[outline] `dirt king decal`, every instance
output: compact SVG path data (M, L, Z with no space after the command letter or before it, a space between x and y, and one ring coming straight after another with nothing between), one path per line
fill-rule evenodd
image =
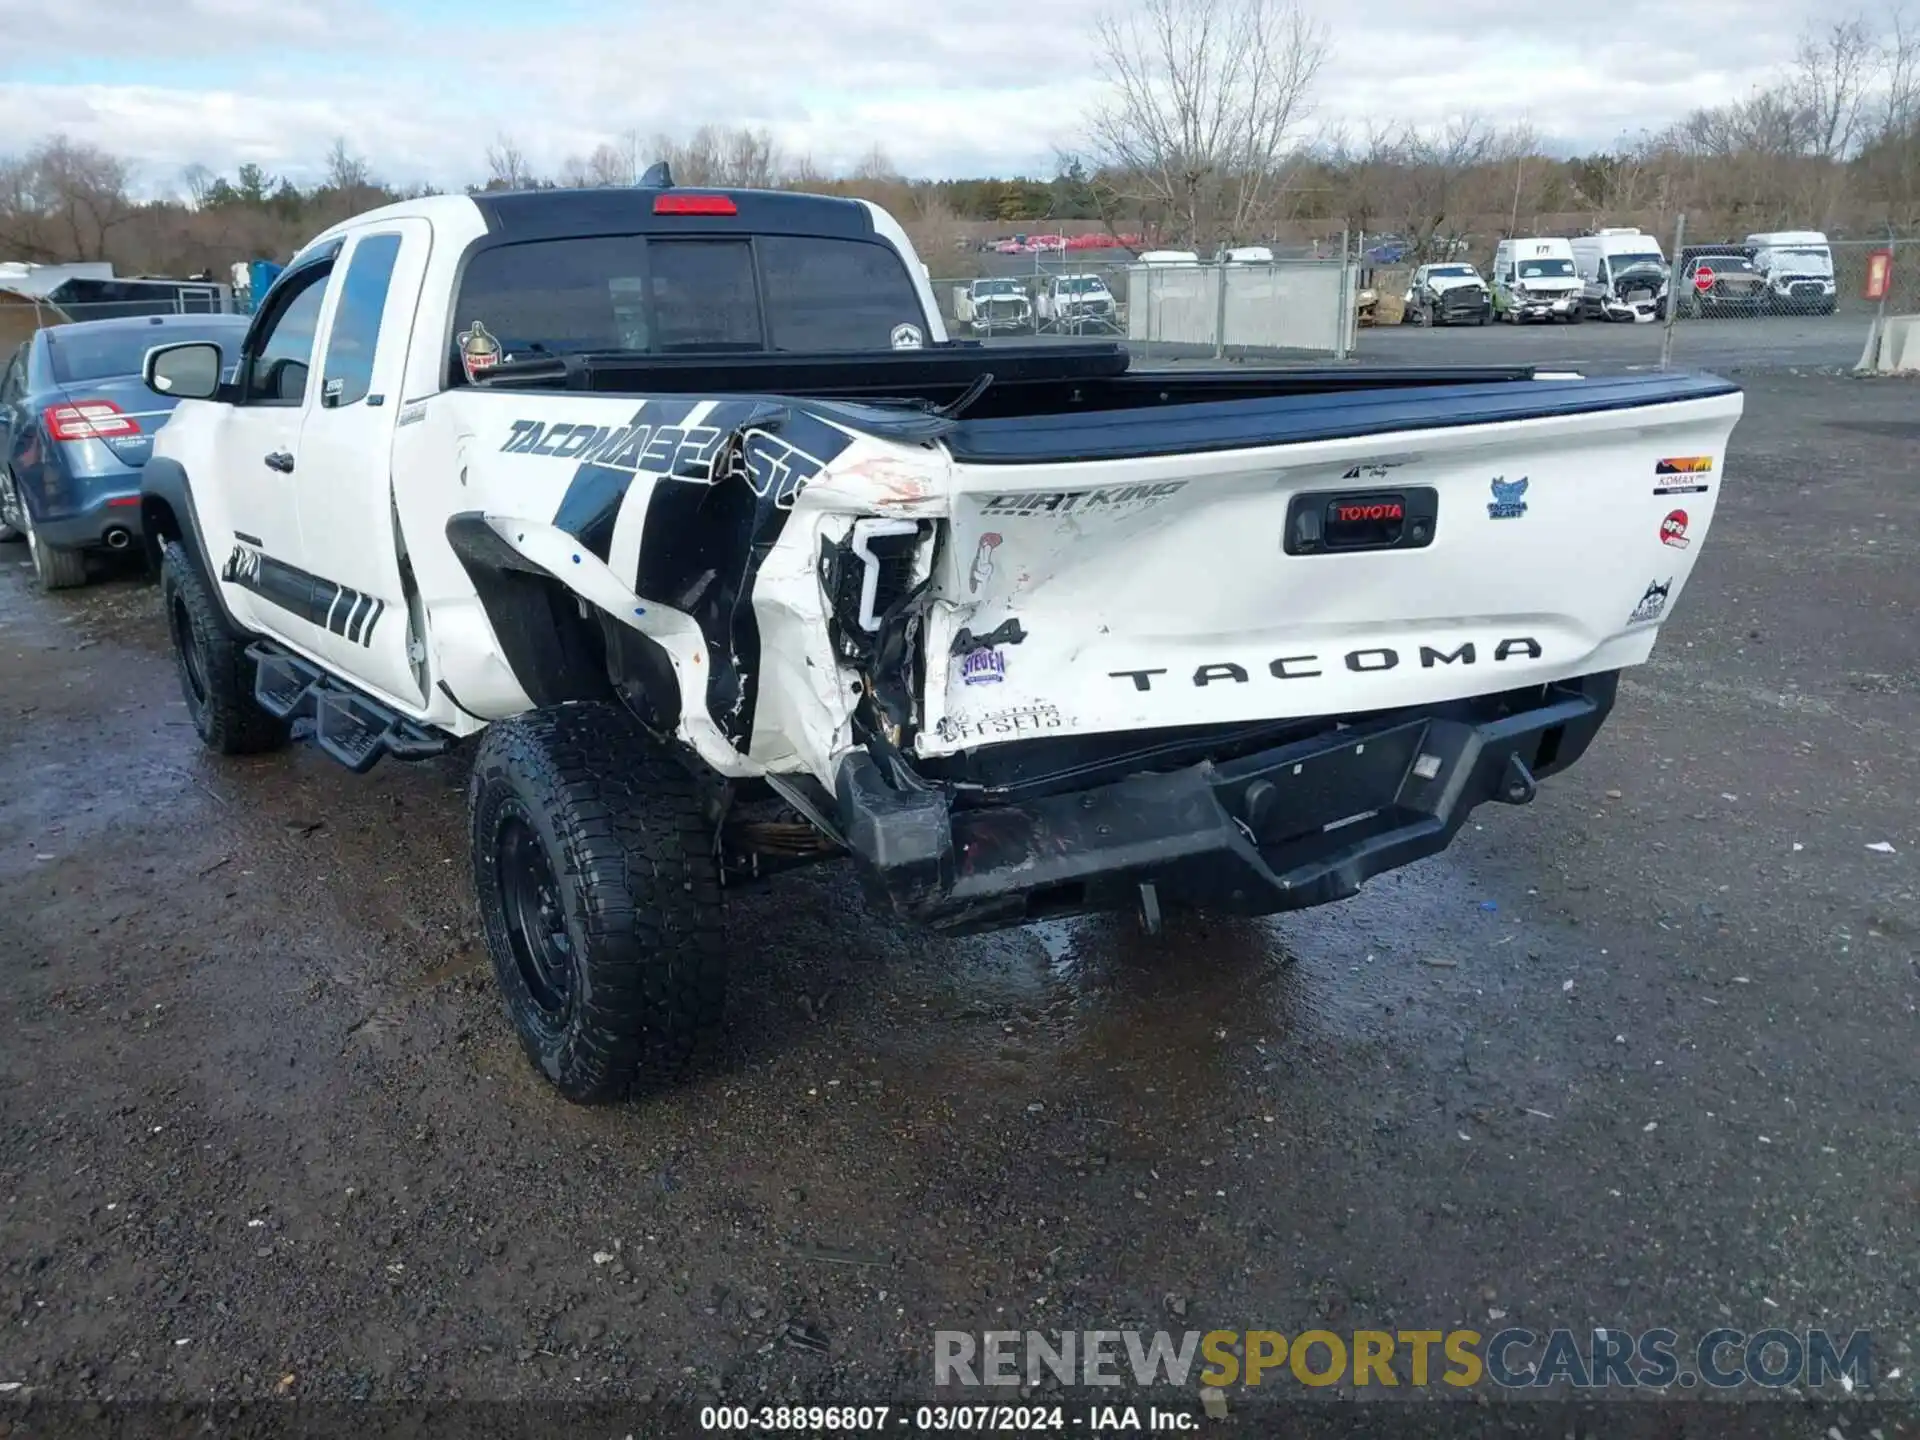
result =
M1379 673L1397 669L1402 660L1398 650L1379 647L1350 651L1341 658L1346 670L1359 674ZM1267 665L1267 674L1278 680L1310 679L1325 676L1324 661L1318 654L1276 658ZM1418 664L1423 668L1455 664L1468 666L1480 663L1478 648L1470 640L1449 651L1422 644L1418 650ZM1237 663L1225 662L1196 666L1190 682L1199 689L1220 683L1250 683L1249 671ZM1499 640L1491 657L1495 664L1515 658L1540 659L1543 652L1536 638L1515 637ZM1110 678L1130 680L1137 691L1151 691L1152 677L1168 675L1169 671L1163 668L1109 672Z
M983 506L984 513L997 517L1042 518L1071 514L1083 514L1142 509L1157 503L1184 488L1188 481L1172 481L1155 484L1125 485L1070 492L1027 492L992 495Z

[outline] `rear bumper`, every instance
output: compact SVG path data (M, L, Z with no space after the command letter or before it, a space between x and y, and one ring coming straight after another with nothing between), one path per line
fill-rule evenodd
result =
M35 529L44 543L67 549L99 547L124 549L140 538L142 532L138 473L130 473L122 480L110 482L94 477L87 479L88 498L84 504L58 515L34 518Z
M1254 915L1313 906L1351 897L1368 878L1444 850L1474 808L1488 799L1523 804L1533 798L1535 780L1563 769L1582 755L1612 707L1618 673L1610 672L1533 691L1363 719L1339 730L1217 764L1212 761L1013 805L955 810L942 791L904 792L890 787L864 751L850 756L837 775L838 822L874 893L905 918L948 931L984 930L1056 914L1131 908L1151 883L1160 906Z

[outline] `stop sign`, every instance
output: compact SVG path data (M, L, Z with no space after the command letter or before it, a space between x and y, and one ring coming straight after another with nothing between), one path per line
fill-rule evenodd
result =
M1708 266L1703 265L1698 268L1694 277L1694 285L1697 290L1704 292L1711 288L1715 279L1715 272Z

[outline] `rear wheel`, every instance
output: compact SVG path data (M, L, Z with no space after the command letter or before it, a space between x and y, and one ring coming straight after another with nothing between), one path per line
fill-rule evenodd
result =
M0 543L18 541L25 538L25 527L20 511L20 505L11 472L0 468Z
M85 557L82 551L55 546L42 540L35 528L30 510L17 495L15 509L25 533L38 582L43 590L50 591L83 586L87 579Z
M264 712L254 699L254 667L241 639L228 629L209 582L182 543L165 542L161 573L161 598L175 652L177 669L190 718L203 743L219 755L259 754L285 746L290 737L290 724Z
M620 706L566 704L494 723L484 733L469 786L470 847L474 882L494 974L522 1046L538 1070L569 1100L584 1103L614 1101L673 1080L702 1058L717 1038L724 999L726 959L711 828L693 780Z

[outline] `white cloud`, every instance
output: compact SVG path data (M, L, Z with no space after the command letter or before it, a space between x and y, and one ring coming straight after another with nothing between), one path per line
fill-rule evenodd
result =
M58 130L134 159L148 188L166 189L189 161L226 171L248 159L297 178L312 178L334 136L342 135L388 180L455 186L484 176L484 151L498 132L509 132L539 169L627 132L684 134L702 122L766 126L786 148L829 165L849 163L877 142L908 172L941 175L1048 171L1057 150L1075 145L1081 115L1098 90L1091 34L1095 0L981 0L924 13L878 0L565 0L536 11L517 2L473 0L462 10L384 0L142 0L0 0L0 33L29 34L58 22L59 33L113 34L98 63L73 50L53 81L31 61L33 46L15 47L0 89L0 130L17 146ZM1436 123L1465 112L1530 123L1543 139L1567 150L1598 147L1748 91L1787 59L1813 0L1610 0L1579 7L1496 0L1380 0L1365 9L1315 0L1327 20L1336 51L1319 90L1317 119L1362 132L1369 123Z

